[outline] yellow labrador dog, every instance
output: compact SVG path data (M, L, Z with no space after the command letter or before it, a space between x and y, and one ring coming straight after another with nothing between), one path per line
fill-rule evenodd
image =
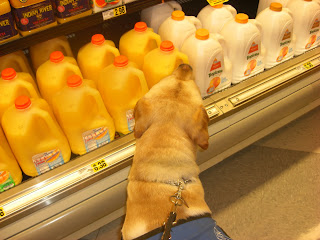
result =
M134 111L135 121L134 135L136 139L136 149L131 170L128 178L129 182L127 189L128 196L125 221L122 230L122 236L124 240L135 239L162 239L164 224L172 211L176 213L176 218L171 233L171 239L203 239L199 237L191 238L180 237L175 229L184 225L178 225L179 221L188 219L192 217L196 218L212 214L204 199L204 190L198 176L200 171L196 161L196 154L198 145L203 149L208 149L208 117L198 88L192 78L192 68L188 65L182 63L172 75L162 80L150 89L148 93L138 101ZM213 222L209 228L213 233L216 224L209 215L209 221ZM205 236L204 240L216 239ZM181 231L186 234L186 229ZM191 231L191 225L187 229Z

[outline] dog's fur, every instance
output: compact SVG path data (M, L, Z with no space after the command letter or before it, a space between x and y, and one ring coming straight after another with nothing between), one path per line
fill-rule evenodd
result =
M192 78L192 70L190 66L183 64L170 76L160 81L157 85L153 86L147 94L139 100L134 111L135 121L134 135L136 139L136 149L131 170L128 178L129 180L127 191L128 194L126 216L122 231L124 240L133 239L161 226L166 220L174 204L168 198L177 192L178 188L165 182L181 179L189 179L194 181L185 185L182 196L189 206L189 209L184 205L177 208L177 220L200 215L211 212L204 199L204 191L198 176L200 172L196 162L197 145L204 149L208 149L208 117L203 105L199 90Z

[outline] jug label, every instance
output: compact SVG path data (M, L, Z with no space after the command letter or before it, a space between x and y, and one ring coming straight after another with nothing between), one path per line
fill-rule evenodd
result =
M133 113L133 109L130 110L129 109L126 113L126 116L128 128L129 131L133 131L134 125L135 125L135 121Z
M6 171L0 171L0 192L2 192L6 190L15 186L15 184L11 175L10 172Z
M89 10L90 10L89 0L55 0L56 10L56 14L58 18L64 18L71 17L75 15L80 14Z
M222 65L221 61L217 60L217 58L216 57L213 61L212 66L211 64L210 72L208 75L209 78L211 79L208 87L206 92L208 93L206 94L212 94L216 88L220 85L222 81L221 80L221 75L223 72Z
M310 30L310 35L311 35L308 40L307 45L306 43L305 49L308 49L312 47L317 40L317 35L320 29L320 24L318 18L317 18L313 24Z
M259 45L254 42L253 42L249 50L248 54L250 54L259 50Z
M86 151L89 152L102 146L110 142L110 138L109 131L107 127L100 127L95 129L87 131L81 134L86 148Z
M17 30L15 29L14 24L13 18L11 12L0 16L0 42L7 39L12 37L18 34Z
M55 149L53 150L35 155L32 158L32 160L36 168L39 175L48 171L54 168L63 164L64 164L64 161L60 150L59 149Z
M276 62L281 62L285 57L288 53L289 52L290 52L294 50L291 47L289 51L289 45L291 42L291 38L292 34L287 28L284 34L281 42L280 43L280 47L282 47L276 60Z
M19 8L13 8L13 11L18 28L23 31L28 31L42 27L51 23L55 22L55 20L53 8L52 4L50 0L46 0L46 1L25 7Z
M257 65L257 60L255 60L259 57L260 53L259 48L259 44L252 42L251 46L248 52L247 59L249 61L247 65L246 69L244 73L244 76L249 76L253 71Z

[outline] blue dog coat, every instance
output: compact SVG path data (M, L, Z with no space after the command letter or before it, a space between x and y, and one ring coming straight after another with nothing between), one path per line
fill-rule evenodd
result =
M215 220L210 217L202 217L204 218L199 218L195 220L187 222L183 224L176 226L171 229L171 240L233 240L227 236L221 228L217 225ZM160 240L164 232L160 232L153 236L148 238L142 238L148 240ZM137 238L141 240L141 237Z

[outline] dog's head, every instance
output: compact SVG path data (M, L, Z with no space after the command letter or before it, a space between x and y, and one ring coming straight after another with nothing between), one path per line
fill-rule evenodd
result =
M209 119L203 104L199 89L192 78L192 68L186 64L182 64L176 69L172 75L162 80L157 84L151 88L149 92L142 98L138 101L134 110L135 123L134 134L135 138L141 138L144 133L154 124L160 125L164 125L181 129L194 143L204 149L208 149L208 141L209 137L208 132L208 123Z

